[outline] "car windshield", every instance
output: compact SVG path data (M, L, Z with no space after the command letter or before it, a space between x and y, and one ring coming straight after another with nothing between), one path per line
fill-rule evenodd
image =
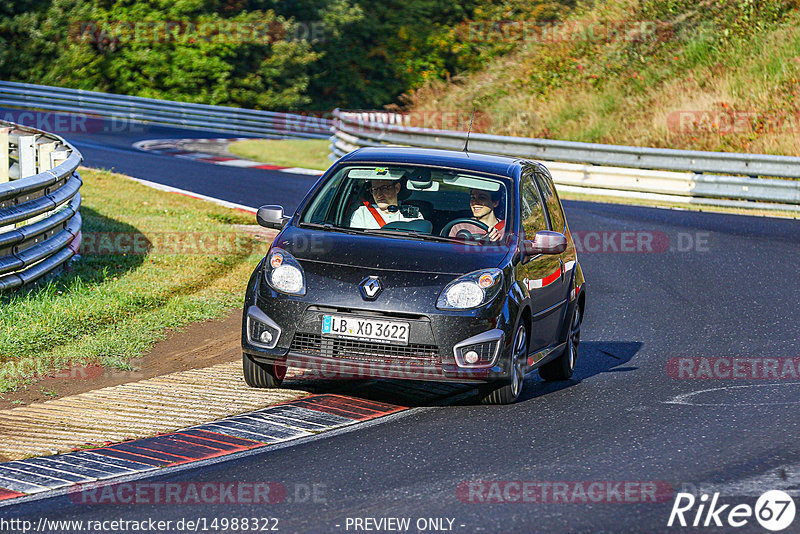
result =
M373 165L344 166L330 177L309 202L300 219L300 225L324 228L329 230L376 234L411 239L446 240L467 241L482 245L504 243L510 227L509 180L449 169L409 166Z

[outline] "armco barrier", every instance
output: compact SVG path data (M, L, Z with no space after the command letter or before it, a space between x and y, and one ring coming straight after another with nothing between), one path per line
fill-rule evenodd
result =
M81 179L76 170L82 160L81 154L61 137L39 130L0 121L0 291L16 288L33 281L61 266L75 254L80 243L81 219L79 212Z
M196 129L270 137L329 138L332 120L325 118L284 113L180 102L23 83L0 81L0 106L10 106L49 111L79 113L93 117Z
M560 190L612 196L728 206L800 211L800 157L678 150L571 142L473 133L469 137L469 151L545 160ZM349 112L336 109L333 113L334 119L330 148L332 161L362 146L396 145L463 150L467 136L466 132L412 127L405 125L403 114L376 112ZM758 175L791 179L757 178Z

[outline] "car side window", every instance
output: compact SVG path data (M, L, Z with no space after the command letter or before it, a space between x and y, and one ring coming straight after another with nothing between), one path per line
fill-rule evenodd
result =
M520 182L520 212L523 231L525 239L532 239L536 232L548 229L540 196L530 174L524 173Z
M565 226L565 217L558 197L552 184L552 180L540 170L535 173L536 181L544 197L544 200L552 226L552 230L563 233Z
M341 184L345 174L339 171L338 175L328 182L309 208L304 216L304 222L321 224L322 223L334 222L331 218L338 214L330 213L337 204L333 202L333 198L338 194L342 194L341 188Z

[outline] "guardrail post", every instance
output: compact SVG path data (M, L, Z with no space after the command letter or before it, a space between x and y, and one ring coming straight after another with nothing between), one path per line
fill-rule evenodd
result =
M50 170L54 167L52 155L57 146L57 142L48 142L40 140L41 141L35 144L35 149L37 165L37 173L45 172ZM28 225L39 221L45 219L54 213L54 211L49 211L17 223L17 227Z
M10 151L9 142L9 134L12 128L4 127L0 127L0 183L4 183L9 181L9 177L10 159L9 155Z
M37 159L37 172L39 173L51 170L53 166L51 155L54 151L56 147L56 142L44 142L37 145L38 150Z
M7 127L2 127L0 130L0 184L5 183L9 181L10 157L9 134L12 129ZM5 226L0 226L0 234L14 228L14 225L7 225Z
M16 172L12 172L10 178L17 179L35 175L36 173L36 152L35 148L36 136L32 135L11 134L9 139L17 145L17 162L18 166Z
M57 166L67 160L69 156L69 151L63 147L57 149L50 153L50 159L51 169Z

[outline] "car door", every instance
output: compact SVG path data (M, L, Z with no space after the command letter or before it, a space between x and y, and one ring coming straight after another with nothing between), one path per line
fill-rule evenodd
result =
M558 321L555 338L551 341L555 343L559 340L560 328L567 309L572 271L575 266L576 255L573 241L569 232L565 214L548 169L539 165L534 175L537 186L542 194L551 230L561 233L567 238L567 248L558 256L561 269L561 276L552 282L558 296L557 308L552 311Z
M530 351L536 351L547 347L555 342L558 336L566 298L565 283L563 279L563 262L560 255L545 255L541 254L520 262L516 270L516 280L523 291L530 299L532 310L532 331L530 335ZM552 228L547 207L548 197L538 185L537 167L532 164L524 167L520 180L520 196L521 238L532 240L537 232Z

